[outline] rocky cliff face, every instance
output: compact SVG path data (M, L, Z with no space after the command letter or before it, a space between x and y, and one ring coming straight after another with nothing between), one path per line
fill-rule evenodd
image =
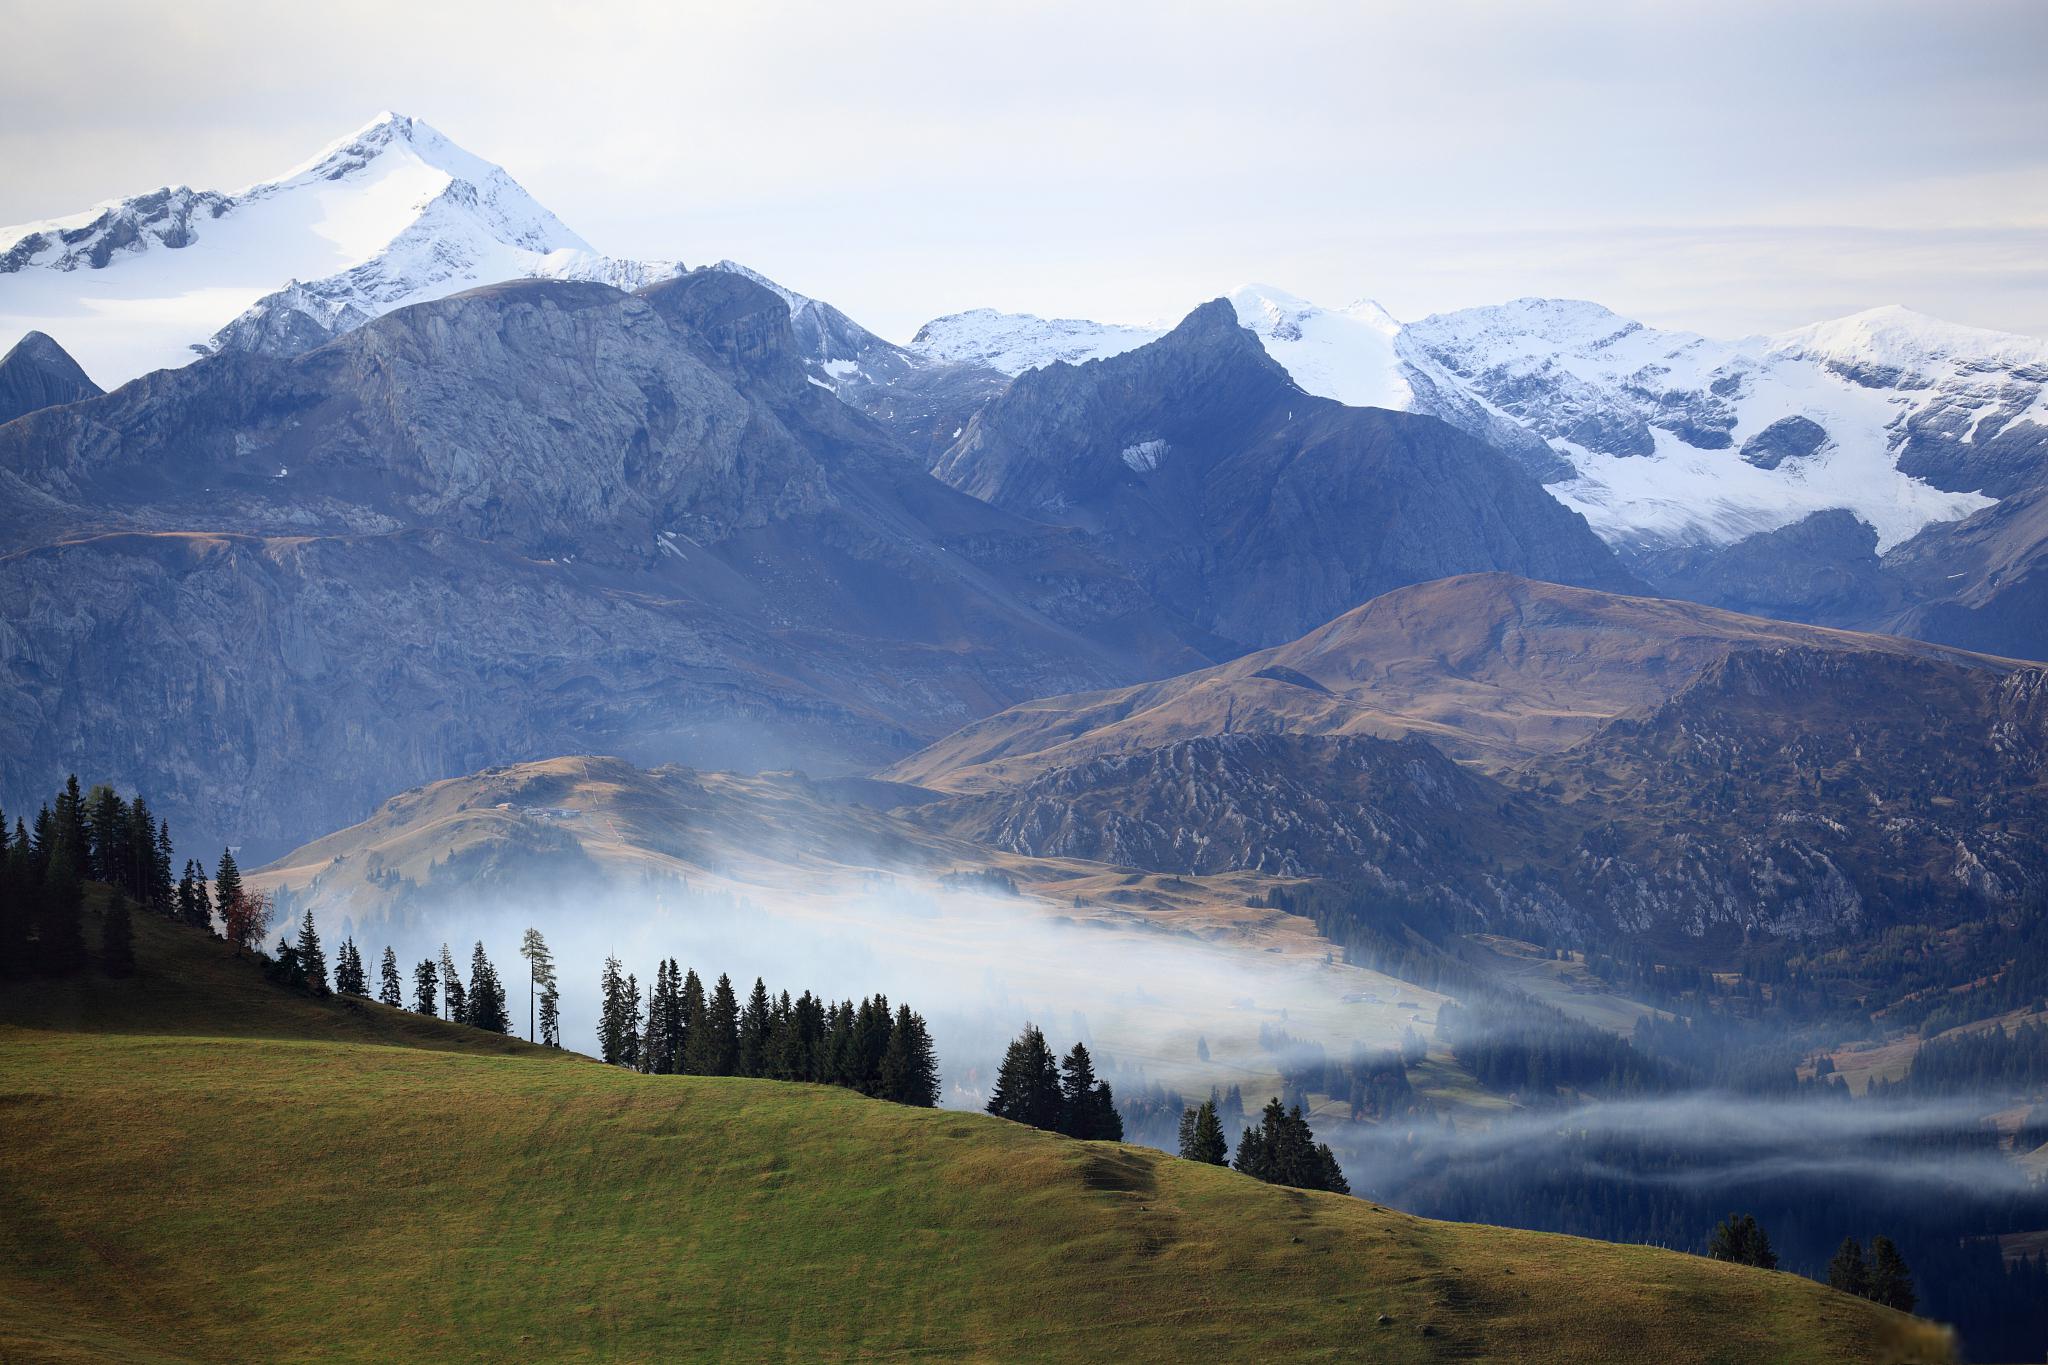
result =
M1462 769L1424 741L1269 734L1208 736L1126 754L1107 755L1051 770L1011 790L943 801L920 809L919 818L996 847L1037 856L1067 857L1187 874L1248 870L1289 877L1327 875L1339 869L1406 883L1439 877L1448 850L1463 852L1476 816L1490 819L1508 794L1486 779Z
M2048 730L2041 707L2044 671L1965 668L1938 659L1849 654L1794 648L1732 653L1662 705L1616 722L1578 748L1533 763L1522 779L1563 799L1588 826L1574 871L1620 929L1638 932L1676 928L1697 936L1733 927L1804 937L1867 929L1933 909L1936 919L2009 910L2048 884L2048 862L2033 834L2048 818Z
M600 285L522 281L395 312L296 359L230 353L0 427L0 476L10 489L0 557L0 694L6 697L0 791L13 807L74 768L140 788L203 843L244 840L277 848L359 816L390 790L504 759L604 749L651 761L840 767L871 762L1022 697L1141 676L1198 660L1130 578L1068 531L1027 522L935 483L879 428L808 381L786 310L772 293L733 274L705 271L630 296Z
M1056 364L1027 373L981 411L934 468L939 477L978 498L1030 517L1086 529L1166 605L1242 647L1276 643L1394 587L1461 572L1501 569L1529 576L1613 588L1632 582L1603 544L1508 458L1434 419L1343 405L1303 393L1239 323L1228 301L1205 304L1161 341L1081 366Z

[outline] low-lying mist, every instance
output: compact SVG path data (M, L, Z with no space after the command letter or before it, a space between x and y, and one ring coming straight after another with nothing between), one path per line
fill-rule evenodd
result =
M670 879L599 883L575 895L515 896L457 889L414 901L398 918L365 920L340 907L316 908L316 921L330 944L351 933L372 967L387 941L397 950L410 1004L412 965L447 946L466 972L471 946L480 940L508 986L511 1011L523 1036L527 1018L527 973L515 950L526 927L539 928L557 960L564 1046L595 1052L602 962L612 955L647 988L659 960L672 956L710 985L725 972L742 998L758 975L772 991L858 998L879 992L926 1015L938 1049L948 1105L977 1106L1005 1046L1028 1021L1040 1025L1057 1048L1086 1041L1104 1074L1123 1085L1157 1081L1204 1093L1211 1084L1272 1092L1280 1058L1269 1045L1275 1031L1340 1047L1394 1048L1406 1030L1430 1030L1439 996L1302 949L1213 941L1120 923L1113 912L1073 910L979 885L945 886L928 877L875 875L855 890L692 884Z

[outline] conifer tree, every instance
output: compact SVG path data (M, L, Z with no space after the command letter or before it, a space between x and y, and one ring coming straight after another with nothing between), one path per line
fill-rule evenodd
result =
M88 845L87 864L89 878L128 890L133 890L126 866L129 845L128 813L120 797L106 784L98 784L88 793L83 803L83 816Z
M936 1107L941 1089L938 1065L925 1020L906 1005L899 1005L880 1069L879 1095L897 1103L921 1107Z
M794 1005L788 992L784 990L778 996L772 1010L766 1053L764 1074L777 1079L794 1079L790 1072L791 1056L791 1036L794 1029Z
M820 1055L825 1035L824 1014L821 1002L806 990L791 1006L789 1026L780 1038L778 1072L783 1079L804 1082L821 1080Z
M738 1004L729 976L722 973L706 1005L706 1031L709 1041L708 1061L710 1068L701 1074L728 1076L735 1074L738 1061L739 1038L738 1027Z
M413 1008L416 1012L430 1016L439 1016L438 998L439 986L437 966L432 959L423 959L417 965L414 971L415 995Z
M337 953L334 975L334 988L337 993L358 997L368 996L367 975L359 952L351 936L345 939Z
M539 1008L540 1040L544 1046L560 1048L559 1030L560 1024L558 983L551 977L543 990Z
M1057 1064L1042 1032L1034 1025L1027 1025L1019 1037L1009 1045L986 1107L988 1113L1043 1129L1058 1130L1063 1114L1063 1101Z
M1077 1042L1061 1063L1061 1117L1059 1131L1084 1140L1121 1140L1123 1132L1121 1119L1115 1107L1111 1087L1095 1077L1090 1054L1082 1043Z
M151 871L151 906L159 914L174 915L178 910L173 879L174 849L166 820L160 822L153 845Z
M758 975L739 1020L739 1048L738 1075L758 1077L767 1075L772 1023L772 1005L763 981Z
M522 937L520 955L529 963L529 1042L535 1041L538 1007L537 996L544 993L555 984L555 967L552 955L539 931L529 926Z
M666 1044L661 1036L662 1029L660 998L666 967L665 961L658 960L656 983L648 989L646 1017L640 1036L637 1057L637 1069L646 1074L656 1074Z
M1869 1291L1869 1270L1861 1243L1854 1236L1845 1238L1829 1263L1827 1281L1830 1286L1843 1292L1859 1296L1867 1296Z
M1902 1312L1911 1312L1917 1303L1917 1296L1905 1262L1897 1247L1889 1237L1880 1235L1872 1239L1867 1297L1878 1303Z
M638 1069L641 1019L640 1014L640 1000L637 976L628 973L625 983L624 997L626 1008L622 1041L622 1051L619 1064L630 1069Z
M90 874L90 843L87 826L85 800L74 773L67 780L65 789L56 799L47 833L38 840L47 868L75 882L82 883Z
M845 1083L867 1094L879 1094L881 1085L881 1065L886 1054L892 1027L892 1020L886 998L879 994L860 1002L854 1012L848 1075Z
M224 849L218 864L213 886L213 901L225 919L229 907L239 899L243 892L242 881L237 864L230 850Z
M326 995L329 989L325 956L315 926L310 906L304 913L296 947L299 970L303 973L306 985L315 995Z
M126 896L117 892L112 896L102 921L101 967L106 976L120 978L131 976L135 969L129 903Z
M682 1019L679 1071L694 1074L706 1074L699 1067L697 1054L709 1045L704 1033L706 1004L705 992L700 979L693 968L685 973L681 990L680 1003Z
M1778 1263L1768 1237L1753 1215L1738 1215L1731 1213L1714 1231L1710 1239L1708 1255L1714 1259L1769 1269L1775 1269Z
M383 953L380 968L380 982L378 996L380 1003L393 1008L403 1008L403 988L397 959L394 951L388 944Z
M628 1010L625 1001L626 982L618 958L608 955L601 973L600 1014L598 1028L601 1059L608 1064L621 1065L626 1054L625 1034L627 1029Z
M464 1022L475 1028L499 1034L509 1033L511 1028L506 991L486 954L484 946L479 940L475 945L472 958L471 977L467 992Z
M1227 1142L1213 1096L1197 1108L1184 1111L1181 1127L1179 1154L1182 1158L1217 1165L1227 1165L1229 1158Z
M1234 1164L1236 1169L1268 1183L1349 1194L1349 1187L1328 1144L1315 1144L1311 1130L1298 1106L1289 1111L1276 1096L1263 1108L1259 1127L1244 1130Z
M441 948L439 964L443 1000L447 1019L456 1023L467 1023L467 994L461 977L457 969L448 945L444 942Z
M213 928L213 908L204 869L196 861L188 859L184 876L179 885L177 894L178 916L184 923L211 933Z

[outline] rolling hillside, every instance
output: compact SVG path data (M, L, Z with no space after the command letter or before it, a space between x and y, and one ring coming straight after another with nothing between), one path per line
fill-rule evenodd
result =
M78 1360L656 1357L746 1360L924 1354L990 1359L1133 1359L1259 1353L1300 1358L1742 1361L1947 1359L1941 1331L1804 1280L1667 1252L1415 1219L1358 1200L1280 1190L1228 1172L1117 1145L1077 1143L974 1114L901 1108L834 1090L755 1081L642 1077L403 1016L373 1004L325 1005L272 995L222 949L148 918L137 924L141 977L120 985L91 977L9 991L0 1007L0 1101L10 1115L0 1174L0 1358Z

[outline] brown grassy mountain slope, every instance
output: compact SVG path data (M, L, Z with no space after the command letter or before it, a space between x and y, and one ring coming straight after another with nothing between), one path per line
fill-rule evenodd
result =
M1454 758L1497 773L1533 756L1565 750L1623 714L1659 704L1736 649L1797 646L1831 652L1945 659L1965 668L2010 671L2012 662L1908 640L1765 620L1687 603L1627 596L1494 574L1444 578L1385 594L1290 643L1160 682L1026 702L967 726L886 771L894 780L962 793L1012 786L1050 768L1201 736L1266 731L1325 735L1422 736Z

